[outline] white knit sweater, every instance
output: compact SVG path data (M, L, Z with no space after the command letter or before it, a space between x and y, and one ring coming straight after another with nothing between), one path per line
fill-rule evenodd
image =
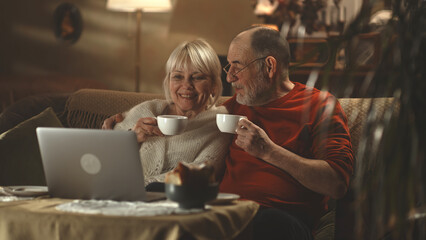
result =
M165 174L169 171L175 168L180 161L188 163L199 164L207 161L213 164L216 161L223 161L228 149L232 135L220 132L216 125L216 113L227 113L226 107L220 107L213 107L208 110L202 112L193 118L189 119L188 125L183 133L179 135L160 137L156 136L150 137L141 145L140 152L141 160L145 178L145 185L157 181L164 181ZM121 130L126 130L133 128L138 119L144 117L155 117L165 113L168 103L164 100L155 99L155 100L146 101L134 107L124 114L124 121L115 125L114 129Z

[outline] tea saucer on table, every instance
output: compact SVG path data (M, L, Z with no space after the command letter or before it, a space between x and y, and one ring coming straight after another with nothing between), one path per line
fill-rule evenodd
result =
M208 202L207 204L216 205L228 204L229 203L240 198L240 196L236 194L228 193L219 193L216 199L213 200Z
M6 186L8 187L3 187L3 190L6 192L15 196L24 197L34 197L48 194L48 190L47 186Z

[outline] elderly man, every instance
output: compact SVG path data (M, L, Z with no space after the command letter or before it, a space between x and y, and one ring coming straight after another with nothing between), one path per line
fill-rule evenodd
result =
M236 94L224 104L230 113L248 116L239 122L240 127L237 131L226 160L226 168L219 191L239 194L242 198L256 201L262 206L254 220L254 230L255 238L264 239L312 239L312 230L320 216L327 210L328 197L339 198L345 194L353 168L353 154L346 117L335 97L326 92L290 81L288 71L290 54L287 41L280 36L279 32L265 27L255 27L242 32L234 38L230 45L227 57L229 63L224 69L227 74L227 81L233 85Z

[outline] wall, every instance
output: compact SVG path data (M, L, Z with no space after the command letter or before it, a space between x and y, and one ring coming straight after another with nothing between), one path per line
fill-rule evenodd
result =
M100 81L104 83L111 89L134 91L134 62L136 18L134 14L106 10L106 0L70 0L66 1L52 0L17 0L15 1L0 1L0 75L47 75L56 74L73 77ZM164 65L170 53L181 41L194 39L199 36L208 40L219 54L226 54L228 44L234 35L253 23L260 22L253 14L250 1L244 0L176 0L174 11L170 13L143 13L141 27L142 35L141 44L142 68L140 89L145 92L162 93L162 82L164 75ZM53 31L53 14L57 6L64 2L71 2L79 8L83 19L83 31L81 37L76 43L71 45L57 40Z
M346 16L347 23L353 20L357 14L359 12L362 5L362 1L364 0L342 0L342 6L346 7L345 8ZM375 1L382 1L380 0L372 0Z

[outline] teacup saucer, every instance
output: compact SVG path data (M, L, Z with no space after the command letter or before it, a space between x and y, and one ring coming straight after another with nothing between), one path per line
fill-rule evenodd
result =
M212 200L208 202L207 203L207 204L216 205L228 204L229 203L240 198L240 196L236 194L228 193L219 193L216 199Z
M48 190L47 186L6 186L8 187L3 187L4 191L15 196L26 197L34 197L48 194Z

